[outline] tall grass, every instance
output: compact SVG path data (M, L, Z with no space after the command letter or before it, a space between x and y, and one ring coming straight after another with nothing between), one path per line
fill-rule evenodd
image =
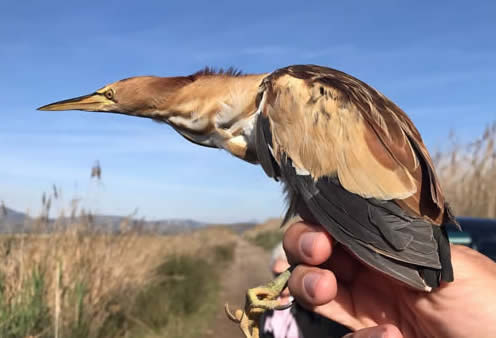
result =
M434 157L435 164L448 202L452 205L457 216L463 216L495 218L496 216L496 122L485 129L483 135L474 141L467 144L459 144L453 136L451 147L448 151L437 153Z
M218 278L220 267L232 257L232 248L235 238L228 229L216 228L173 236L158 236L146 235L124 229L118 234L103 233L95 230L98 226L90 222L92 217L77 217L77 222L61 227L48 222L45 216L34 221L39 229L46 227L49 231L7 235L0 237L0 337L153 337L157 336L180 337L196 336L206 325L205 318L213 315L212 308L220 302L215 297L219 287ZM194 321L194 325L188 326L184 323L188 319Z

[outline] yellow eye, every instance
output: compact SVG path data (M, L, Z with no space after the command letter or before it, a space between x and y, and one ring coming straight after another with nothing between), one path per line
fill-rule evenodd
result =
M112 89L107 89L109 90L106 90L104 94L107 99L112 100L114 97L114 93Z

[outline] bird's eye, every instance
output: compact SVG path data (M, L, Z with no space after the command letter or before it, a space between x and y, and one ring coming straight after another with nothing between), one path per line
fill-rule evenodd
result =
M104 94L107 99L112 100L114 97L114 93L112 89L108 89Z

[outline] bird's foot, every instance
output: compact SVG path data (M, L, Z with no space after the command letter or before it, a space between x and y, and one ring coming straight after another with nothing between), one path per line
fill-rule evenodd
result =
M280 310L288 308L291 305L282 305L278 299L279 295L286 287L291 273L290 269L288 269L266 285L261 286L250 289L247 291L244 311L240 309L236 310L233 315L226 303L225 310L227 317L238 324L246 338L259 338L259 324L260 316L267 310Z

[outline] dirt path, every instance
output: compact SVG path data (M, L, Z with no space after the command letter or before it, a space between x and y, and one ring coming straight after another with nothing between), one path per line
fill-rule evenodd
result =
M220 297L222 306L226 302L230 305L231 309L241 308L244 304L244 296L247 289L267 282L272 278L269 268L270 254L262 249L239 237L236 247L232 264L227 269L222 277L222 290ZM234 338L243 337L239 328L225 316L223 307L218 309L214 325L212 325L212 330L207 333L206 337L227 338Z

